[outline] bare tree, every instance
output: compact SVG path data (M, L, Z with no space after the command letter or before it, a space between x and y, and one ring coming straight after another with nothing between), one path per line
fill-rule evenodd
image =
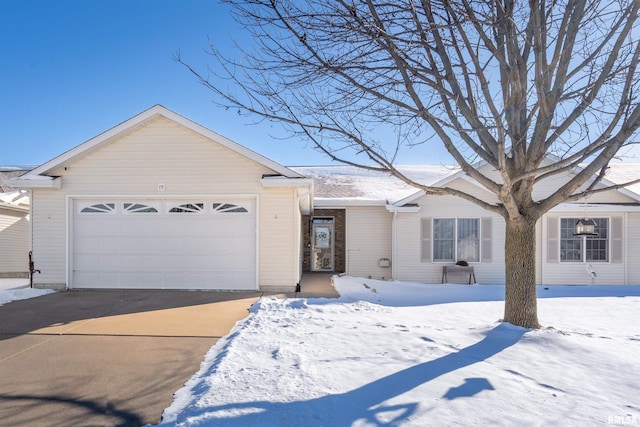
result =
M333 160L373 170L384 171L432 195L455 195L501 215L506 221L506 296L504 320L523 327L538 328L535 267L535 223L546 212L561 202L578 200L595 191L612 157L637 135L640 124L639 91L640 28L638 22L639 0L528 0L411 0L389 1L367 0L228 0L236 20L250 33L257 46L249 50L238 46L238 56L230 57L210 46L217 64L203 73L190 68L219 97L220 103L263 118L285 123L294 135L303 136ZM490 201L452 188L429 187L402 174L395 166L396 154L410 145L442 143L464 172L495 196ZM568 182L543 199L533 199L533 186L586 163ZM376 136L382 128L393 129L393 142ZM478 164L489 165L498 173L484 174Z

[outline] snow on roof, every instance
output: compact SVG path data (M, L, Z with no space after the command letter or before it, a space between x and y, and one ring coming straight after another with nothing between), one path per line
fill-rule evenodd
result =
M0 192L0 206L11 209L16 208L22 210L28 210L30 205L30 200L27 192L21 191L12 191L10 192Z
M610 167L605 178L617 184L621 184L635 180L640 179L640 163L610 163ZM624 188L640 195L640 183L635 184Z
M363 169L352 166L317 166L289 167L295 171L313 179L315 184L314 191L316 200L323 199L346 201L398 201L415 193L420 190L408 185L390 174ZM398 166L397 168L408 177L419 183L430 185L459 170L451 166L433 165L417 165L415 166Z
M0 166L0 193L7 192L11 192L16 189L11 185L10 180L17 177L21 176L31 170L31 166Z
M395 202L416 194L419 190L386 173L372 171L351 166L341 165L333 166L307 166L289 167L294 171L313 179L315 184L315 199L323 201L345 202L354 201L384 201ZM415 181L427 185L432 185L459 171L459 167L448 165L412 165L410 166L396 166L399 170ZM640 163L611 163L606 178L614 183L619 184L640 178ZM640 183L625 188L640 195Z

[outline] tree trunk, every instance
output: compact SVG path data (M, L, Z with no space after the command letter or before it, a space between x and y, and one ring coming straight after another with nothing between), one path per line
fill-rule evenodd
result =
M536 275L536 246L535 221L519 221L506 219L506 228L505 256L506 278L506 287L504 321L522 327L536 329L540 327L537 316Z

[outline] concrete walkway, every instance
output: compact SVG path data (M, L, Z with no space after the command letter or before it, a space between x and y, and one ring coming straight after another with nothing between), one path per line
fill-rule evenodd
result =
M295 297L300 298L337 298L340 296L333 285L331 278L334 273L305 273L302 278L300 284L300 292L295 293Z
M136 426L159 422L163 409L171 404L174 394L198 369L208 349L221 337L228 334L233 325L248 314L247 309L262 295L255 293L152 291L72 291L51 294L33 299L18 301L0 307L0 425L15 426Z

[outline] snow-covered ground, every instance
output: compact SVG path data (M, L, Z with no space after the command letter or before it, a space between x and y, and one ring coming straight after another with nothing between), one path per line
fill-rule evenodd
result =
M174 403L164 411L162 426L309 426L542 425L629 425L640 423L640 287L561 287L539 288L539 317L545 328L529 330L501 323L503 286L430 285L380 281L343 277L335 279L341 299L263 299L254 305L248 318L242 321L210 350L198 373L175 396Z
M21 279L0 279L0 302L0 306L13 301L32 298L55 292L52 290L37 289L25 288L22 284ZM28 287L28 279L26 285Z

